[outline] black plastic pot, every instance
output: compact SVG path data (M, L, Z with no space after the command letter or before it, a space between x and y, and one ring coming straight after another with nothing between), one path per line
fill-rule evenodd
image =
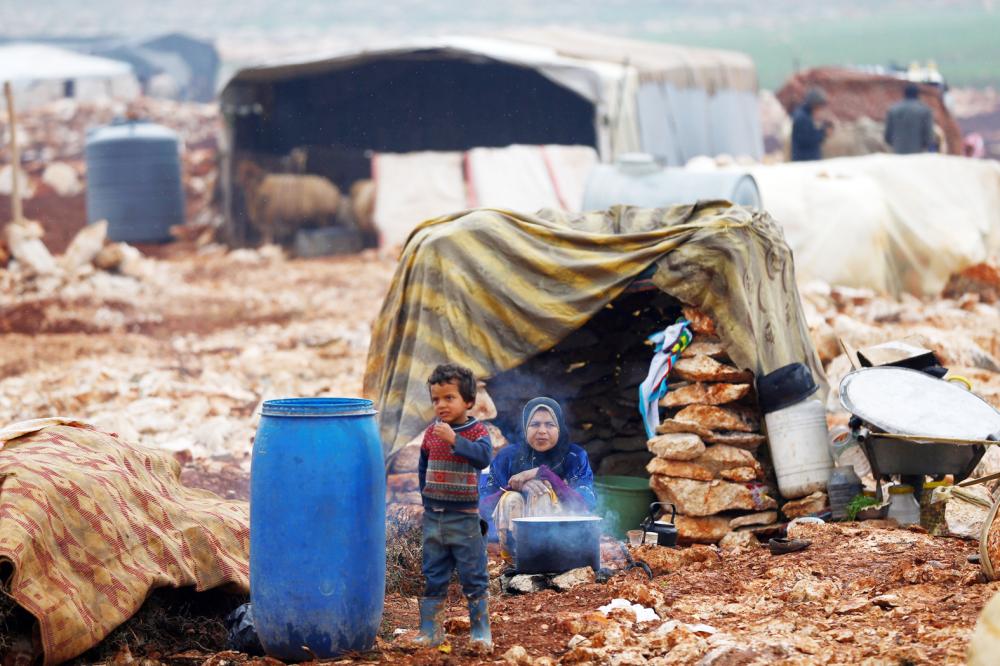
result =
M543 573L560 573L582 567L590 567L596 572L600 567L600 548L601 518L596 516L577 517L535 517L513 519L513 530L515 541L515 566L518 572L526 574Z
M794 363L782 367L758 378L757 383L758 402L762 412L768 414L793 405L807 398L819 388L810 370L803 363Z

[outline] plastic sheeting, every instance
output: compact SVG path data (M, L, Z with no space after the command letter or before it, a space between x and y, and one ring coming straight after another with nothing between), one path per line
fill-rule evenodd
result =
M931 154L907 156L881 155L755 167L751 171L758 184L765 209L779 222L794 253L798 281L817 279L833 284L870 288L889 294L938 295L951 274L986 259L1000 249L1000 163Z
M588 146L513 146L497 149L476 148L467 153L468 192L471 206L494 207L529 212L544 208L578 212L588 175L597 162L596 152Z
M763 154L763 143L756 93L734 90L718 90L713 95L701 88L679 87L671 83L654 81L642 84L638 92L638 122L640 130L640 142L644 150L666 165L681 166L694 157L701 155L717 155L725 153L736 156L749 156L759 160Z
M374 214L375 223L381 234L383 244L390 246L404 243L408 235L420 222L466 208L466 195L463 171L463 152L423 152L397 154L385 153L376 155L373 159L373 175L376 185L376 198Z

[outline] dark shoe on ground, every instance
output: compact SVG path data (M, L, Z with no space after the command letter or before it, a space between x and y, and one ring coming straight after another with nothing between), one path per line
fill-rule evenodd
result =
M779 555L800 551L810 546L811 541L803 539L774 538L769 541L768 546L772 555Z

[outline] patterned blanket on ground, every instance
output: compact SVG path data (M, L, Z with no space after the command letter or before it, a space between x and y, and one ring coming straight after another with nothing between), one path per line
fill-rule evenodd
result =
M41 420L35 428L17 425L0 432L0 565L9 563L14 570L5 586L7 593L37 620L46 665L73 658L101 641L109 632L133 615L154 588L193 586L200 591L228 584L245 593L249 588L249 508L246 502L224 500L209 492L181 486L179 463L168 453L129 444L112 435L63 419Z

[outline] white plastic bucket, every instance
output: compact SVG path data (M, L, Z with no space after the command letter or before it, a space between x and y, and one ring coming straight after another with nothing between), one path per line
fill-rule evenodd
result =
M819 490L825 490L833 465L828 445L828 434L825 408L818 400L809 399L765 415L765 421L772 460L776 474L780 493L785 499L800 498Z

